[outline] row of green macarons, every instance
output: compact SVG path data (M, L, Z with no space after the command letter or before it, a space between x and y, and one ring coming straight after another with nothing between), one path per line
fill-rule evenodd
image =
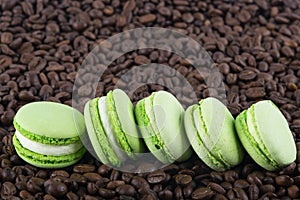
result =
M171 94L165 91L154 92L149 96L137 102L135 108L126 93L119 89L111 90L106 96L94 98L85 104L84 115L69 106L50 102L37 102L28 104L19 109L14 120L16 131L13 141L16 150L20 157L26 161L38 167L55 168L64 167L75 163L82 157L86 150L80 140L86 131L96 157L103 163L115 166L120 166L128 159L136 159L145 152L150 152L162 163L168 164L176 161L180 162L189 159L193 150L205 164L216 171L224 171L241 163L244 157L244 148L257 164L270 171L276 170L288 165L296 159L296 146L287 122L285 118L277 107L269 100L261 101L254 104L248 109L239 114L235 120L224 104L215 98L210 97L202 100L198 104L192 105L185 111L177 99Z

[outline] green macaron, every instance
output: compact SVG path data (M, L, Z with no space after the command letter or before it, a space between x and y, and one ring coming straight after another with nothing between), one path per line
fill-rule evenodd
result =
M277 170L286 166L293 162L296 158L296 146L287 122L285 118L276 105L269 100L264 100L254 104L248 109L239 114L235 124L238 135L242 143L246 150L255 162L265 169L272 171Z
M224 104L215 98L210 97L200 101L199 104L191 105L186 111L184 117L184 123L187 136L195 152L204 163L211 168L217 171L224 171L238 164L242 161L244 155L244 151L235 132L234 123L234 119L233 117Z
M141 153L144 151L144 147L136 126L134 115L133 105L126 93L119 89L111 91L105 96L95 98L87 102L84 109L84 116L87 128L88 135L94 151L101 162L105 164L109 164L115 166L121 166L124 161L129 158L135 159L137 153Z
M146 144L151 153L160 161L166 164L171 163L175 161L182 161L186 160L190 157L191 153L190 146L186 137L184 133L183 123L183 118L184 110L182 106L175 97L171 94L167 92L163 91L155 92L150 95L150 96L139 101L138 102L135 109L135 113L139 128Z
M14 118L14 125L16 130L13 139L13 144L18 155L27 162L35 166L45 168L59 168L68 166L74 164L83 156L86 151L81 142L80 137L85 131L85 127L83 115L78 111L69 106L52 102L34 102L25 105L19 109Z

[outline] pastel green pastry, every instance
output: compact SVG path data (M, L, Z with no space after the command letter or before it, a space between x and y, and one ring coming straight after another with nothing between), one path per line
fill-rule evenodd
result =
M45 168L59 168L68 166L74 164L83 156L86 151L80 140L80 135L85 133L85 127L83 115L78 111L69 106L52 102L34 102L25 105L19 109L14 118L14 125L16 130L13 139L13 143L17 153L23 160L35 166Z
M183 124L182 123L184 111L183 107L173 95L167 92L163 91L155 92L150 95L150 96L139 101L138 102L135 109L135 113L136 117L141 133L146 144L151 153L159 160L163 163L171 163L175 161L182 161L186 160L190 157L191 153L190 146L184 132Z
M114 166L120 166L128 157L133 159L136 157L136 153L141 153L145 150L142 141L139 136L136 125L134 115L133 105L126 93L119 89L115 89L107 94L107 96L103 96L99 98L95 98L87 102L84 109L84 115L89 137L94 150L100 161L105 164L110 164Z
M211 168L217 171L224 171L238 164L242 161L244 155L244 151L236 135L234 125L234 119L231 114L225 106L225 105L215 98L209 97L199 102L199 104L190 106L186 111L184 117L184 123L186 132L189 140L195 152L204 163Z
M264 100L254 104L248 109L239 114L235 124L238 135L243 145L249 154L257 164L266 169L272 171L282 168L293 162L296 158L296 146L287 122L285 118L278 108L269 100Z

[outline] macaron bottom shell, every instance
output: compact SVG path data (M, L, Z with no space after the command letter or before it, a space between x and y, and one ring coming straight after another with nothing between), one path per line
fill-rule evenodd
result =
M28 149L24 148L18 140L16 135L14 135L13 138L13 144L18 155L25 161L35 166L43 168L61 168L69 166L77 162L82 158L86 151L86 150L83 146L81 149L74 153L66 155L58 156L44 155L36 153Z

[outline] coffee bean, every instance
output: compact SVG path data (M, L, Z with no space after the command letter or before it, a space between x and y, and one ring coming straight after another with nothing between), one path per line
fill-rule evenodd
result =
M104 188L99 188L99 191L98 192L101 197L106 198L113 198L115 195L115 191L106 189Z
M256 77L256 73L254 71L250 70L245 70L241 72L240 71L238 78L239 76L239 79L246 81L252 80Z
M35 200L34 196L31 195L28 191L24 190L20 191L20 194L19 194L22 199L33 200Z
M245 189L249 187L249 183L247 181L240 179L238 181L237 179L234 183L234 187L236 187L240 188Z
M0 39L1 43L6 44L10 44L13 40L13 34L9 32L5 32L1 34L1 38Z
M140 17L139 18L140 23L145 24L152 22L156 19L156 16L153 14L146 14L148 15L144 15Z
M210 182L207 186L207 187L216 192L221 194L225 194L226 192L226 190L220 185L216 183Z
M212 191L208 188L199 188L195 190L192 194L192 199L210 199L212 198L214 194L213 191Z
M283 175L275 177L275 181L277 185L282 186L283 186L287 187L292 185L294 181L293 180L293 179L286 175Z
M163 182L166 178L166 174L161 170L156 170L158 171L151 172L147 177L147 181L151 184L155 184Z
M47 191L45 192L55 197L60 197L64 196L67 192L68 190L65 184L58 181L52 180L50 179L44 182L45 191Z
M16 188L13 183L9 182L4 182L1 187L0 195L2 199L11 199L13 198L13 194L14 196L17 192Z
M150 188L150 187L147 181L142 177L138 176L134 176L131 181L131 183L136 189L140 189L140 188L144 187L148 189Z
M112 181L107 184L107 188L109 189L113 189L113 190L119 186L123 185L126 183L124 181L118 180L114 180L116 181Z
M292 198L295 199L293 198L298 198L300 196L300 192L299 187L295 185L291 185L291 186L287 188L288 195Z
M181 185L185 185L189 184L192 180L192 177L189 175L184 174L180 174L176 176L175 175L175 180L177 184Z
M121 195L134 196L136 191L135 190L133 186L126 184L118 186L115 190L117 193Z
M40 178L34 177L32 177L27 183L27 190L32 193L37 193L42 191L43 189L42 187L44 183L44 180Z
M247 89L245 95L246 93L246 96L250 99L255 99L264 97L266 93L265 94L265 89L262 87L255 87Z
M95 170L95 166L90 165L86 164L77 164L79 165L75 165L73 169L74 172L79 173L93 172Z

